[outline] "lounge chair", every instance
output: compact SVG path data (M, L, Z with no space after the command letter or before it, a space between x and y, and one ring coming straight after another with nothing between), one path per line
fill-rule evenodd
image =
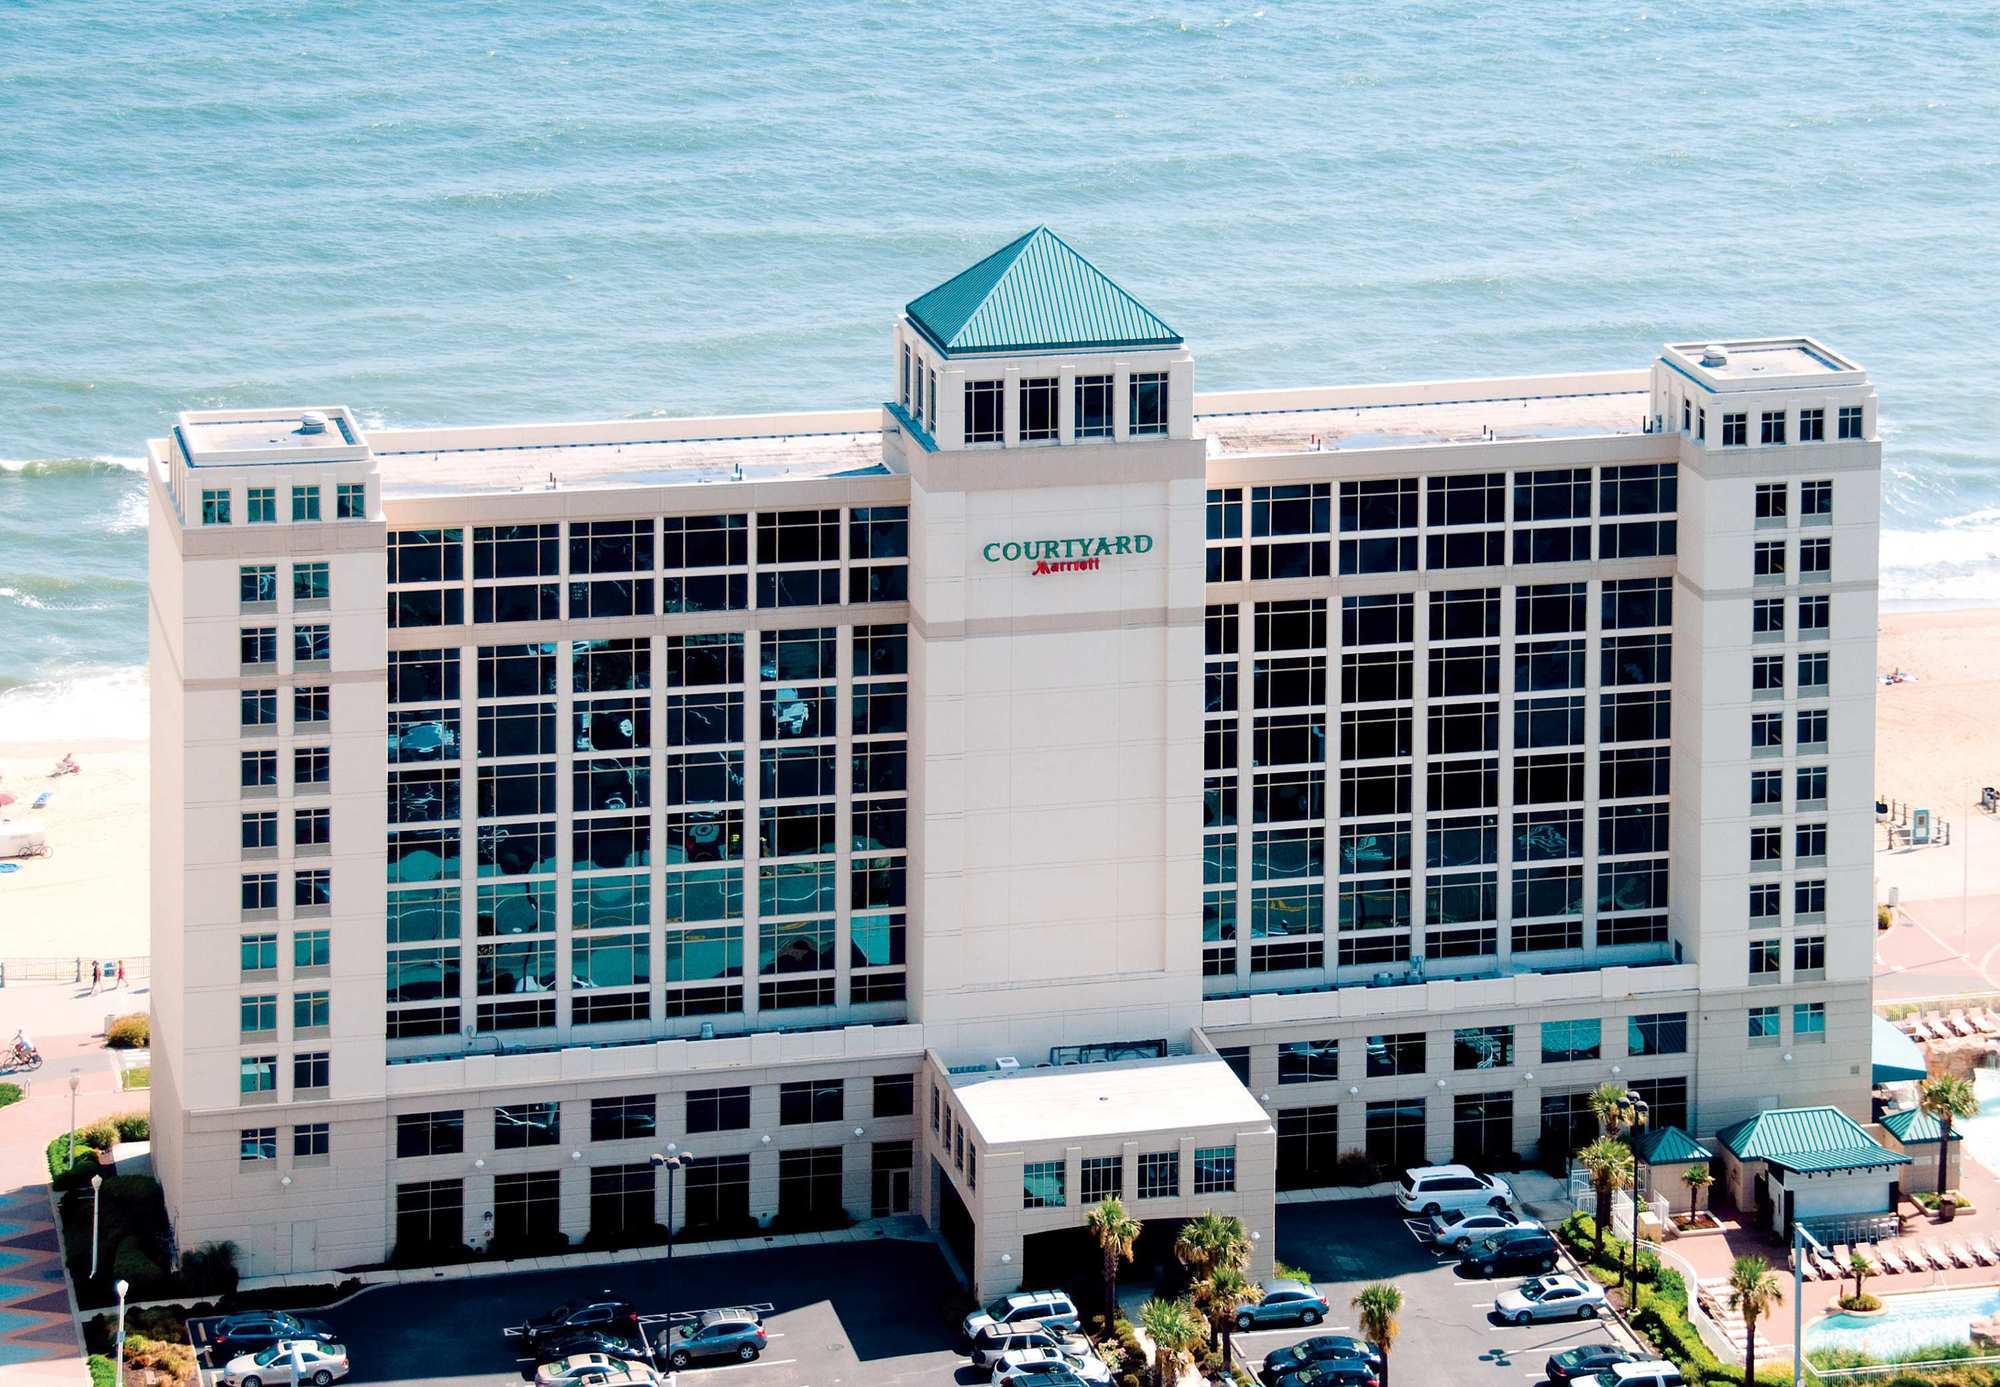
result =
M1936 1040L1945 1038L1945 1033L1941 1026L1934 1026L1929 1018L1917 1013L1911 1013L1911 1019L1916 1027L1918 1036L1925 1040Z
M1914 1013L1910 1013L1896 1019L1893 1023L1897 1028L1907 1035L1917 1038L1920 1034L1919 1019Z
M1819 1270L1821 1279L1828 1280L1838 1280L1843 1278L1845 1274L1840 1263L1826 1253L1812 1252L1812 1258Z
M1954 1266L1961 1268L1970 1268L1977 1265L1976 1261L1965 1248L1961 1242L1949 1241L1942 1244L1944 1251Z
M1952 1265L1950 1258L1940 1250L1939 1246L1928 1241L1918 1243L1918 1248L1925 1260L1931 1268L1939 1271L1951 1269Z
M2000 1252L1988 1237L1976 1237L1968 1240L1968 1245L1975 1254L1985 1265L2000 1265Z
M1968 1010L1968 1016L1980 1032L1988 1036L2000 1035L2000 1020L1984 1007L1975 1007Z
M1916 1260L1909 1255L1902 1244L1895 1242L1880 1245L1887 1258L1892 1271L1896 1273L1914 1273L1920 1269Z
M1969 1019L1963 1008L1951 1010L1947 1019L1952 1027L1960 1036L1971 1037L1978 1035L1977 1029Z
M1931 1026L1933 1033L1937 1038L1946 1039L1956 1038L1958 1034L1950 1025L1940 1010L1933 1009L1926 1013L1926 1021Z
M1960 1244L1977 1266L1985 1267L1993 1265L1993 1259L1991 1251L1983 1247L1979 1239L1973 1238L1967 1238Z

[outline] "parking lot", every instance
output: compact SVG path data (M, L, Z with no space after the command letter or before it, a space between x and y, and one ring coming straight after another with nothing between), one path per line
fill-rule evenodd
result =
M1391 1199L1309 1205L1280 1205L1277 1220L1277 1257L1309 1271L1331 1307L1326 1324L1310 1329L1267 1330L1237 1335L1237 1341L1255 1366L1271 1351L1319 1333L1359 1333L1349 1302L1361 1286L1377 1280L1395 1281L1406 1301L1389 1368L1391 1381L1517 1387L1544 1381L1543 1365L1550 1354L1581 1343L1606 1341L1637 1347L1613 1319L1515 1326L1497 1324L1489 1314L1494 1297L1525 1279L1501 1275L1490 1281L1459 1274L1455 1256L1438 1253L1419 1239Z
M563 1302L602 1299L606 1291L637 1306L648 1338L657 1343L676 1315L711 1307L763 1306L770 1342L759 1361L689 1368L676 1374L680 1387L896 1387L950 1383L967 1362L956 1350L956 1328L948 1307L956 1284L938 1252L928 1244L885 1240L607 1265L599 1269L459 1279L376 1288L329 1310L300 1312L331 1324L347 1347L354 1370L346 1382L374 1384L478 1384L484 1387L516 1387L534 1368L500 1332Z

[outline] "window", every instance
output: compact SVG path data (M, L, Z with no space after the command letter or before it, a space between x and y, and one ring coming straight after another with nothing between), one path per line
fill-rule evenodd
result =
M249 487L246 493L248 523L256 524L276 524L276 487Z
M1828 770L1825 766L1799 767L1796 776L1796 801L1800 808L1816 804L1823 805L1827 798L1827 784Z
M297 1053L293 1057L293 1084L295 1097L302 1097L307 1093L326 1090L330 1084L330 1053L325 1051Z
M1795 974L1823 974L1826 966L1826 941L1824 935L1803 936L1794 941L1793 960Z
M1801 483L1802 515L1814 519L1831 517L1833 484L1831 480L1809 480Z
M1802 443L1824 441L1825 410L1822 406L1813 408L1802 408L1799 413L1798 441Z
M750 1124L750 1090L747 1086L689 1091L686 1096L686 1130L690 1134L735 1130L747 1130Z
M293 1154L295 1162L301 1163L312 1160L323 1161L330 1153L330 1123L303 1123L293 1127Z
M326 602L330 597L329 565L324 562L303 562L292 565L292 593L295 603Z
M1824 745L1828 738L1829 712L1825 709L1804 709L1797 714L1797 743L1801 748Z
M366 517L365 483L337 483L336 488L336 519L362 519Z
M275 911L277 907L278 879L274 872L242 875L240 882L240 905L246 917L257 911Z
M330 690L324 686L299 686L294 689L293 705L294 728L330 722Z
M240 844L246 856L269 856L275 854L277 843L277 813L267 811L243 814L240 818Z
M1749 861L1753 864L1777 864L1782 858L1782 831L1776 827L1757 827L1750 830L1749 845Z
M1747 445L1747 413L1724 413L1723 420L1722 446L1726 447L1743 446Z
M1752 771L1750 777L1750 804L1754 806L1782 806L1782 774L1777 771Z
M688 1162L685 1177L686 1210L685 1226L694 1229L712 1228L741 1230L753 1226L749 1213L750 1159L747 1155L696 1158Z
M1459 1028L1454 1031L1454 1069L1459 1071L1506 1068L1514 1064L1514 1026L1500 1025L1471 1028Z
M1031 1209L1065 1206L1066 1202L1065 1191L1066 1171L1064 1162L1054 1161L1024 1163L1023 1168L1023 1209Z
M652 1137L656 1132L656 1100L651 1094L592 1099L591 1107L591 1141L627 1140Z
M296 847L324 847L330 843L330 810L325 808L294 810L294 841Z
M1542 1063L1560 1063L1599 1059L1601 1055L1601 1020L1589 1019L1543 1022L1541 1028Z
M1113 403L1114 377L1107 375L1077 376L1075 383L1075 434L1078 439L1095 438L1111 438L1114 434Z
M244 1161L275 1160L277 1155L277 1137L276 1128L241 1129L239 1139L239 1160Z
M463 1110L450 1110L434 1112L398 1115L396 1119L396 1154L399 1159L463 1153Z
M206 525L227 525L231 523L231 493L226 489L204 489L201 493L201 524Z
M501 1174L495 1177L491 1247L503 1253L512 1250L529 1251L559 1245L560 1199L560 1174L554 1171Z
M1783 598L1766 598L1753 600L1753 633L1760 635L1771 635L1782 636L1785 630L1784 603Z
M1628 1017L1627 1054L1633 1057L1687 1053L1688 1013L1670 1013L1641 1014Z
M795 1125L844 1120L844 1081L838 1078L789 1082L780 1086L780 1125Z
M1805 581L1823 581L1830 577L1831 559L1831 540L1823 537L1802 539L1800 543L1800 572Z
M1338 1155L1338 1107L1328 1105L1282 1110L1276 1114L1277 1140L1277 1189L1288 1190L1322 1187L1336 1183Z
M1816 689L1826 689L1831 658L1826 651L1801 652L1798 657L1797 676L1800 693Z
M1775 919L1781 914L1781 887L1775 882L1752 883L1749 887L1748 916L1752 920Z
M1826 1027L1825 1003L1821 1002L1795 1004L1793 1008L1793 1023L1794 1041L1798 1044L1824 1042Z
M1781 749L1783 745L1783 716L1778 713L1759 713L1751 715L1750 728L1750 744L1753 751L1764 749Z
M239 600L246 608L256 604L274 604L279 593L275 565L258 565L239 566Z
M1780 1037L1780 1025L1779 1010L1776 1005L1748 1008L1747 1019L1747 1036L1752 1045L1764 1042L1776 1044Z
M1337 1039L1280 1043L1278 1050L1278 1071L1280 1085L1334 1080L1338 1078L1339 1043Z
M1752 980L1776 981L1781 971L1781 953L1779 941L1774 939L1756 939L1748 943L1748 973Z
M240 724L243 728L274 727L277 721L277 696L274 690L246 690L240 691Z
M1799 630L1802 637L1809 637L1815 633L1823 636L1829 630L1830 612L1830 597L1824 594L1802 596L1798 599L1799 621Z
M1755 545L1753 557L1753 572L1755 577L1782 579L1786 572L1786 542L1782 540L1759 542Z
M1409 1074L1422 1074L1426 1067L1426 1035L1420 1032L1369 1036L1366 1045L1366 1076L1371 1077L1385 1077Z
M1815 917L1823 918L1826 907L1826 884L1824 879L1808 879L1797 882L1794 889L1794 911L1801 921Z
M1786 414L1783 410L1770 411L1761 411L1760 424L1760 443L1764 445L1783 445L1786 441Z
M1788 514L1788 487L1786 483L1771 483L1756 485L1754 497L1754 513L1757 520L1783 520Z
M1827 853L1827 826L1823 823L1800 824L1796 829L1795 844L1796 856L1800 865L1811 863L1823 863Z
M269 750L240 752L240 786L246 790L275 787L277 783L277 769L276 752Z
M656 1225L656 1172L650 1161L592 1168L590 1183L590 1232L601 1240L615 1242L629 1240L632 1236L652 1232Z
M496 1150L524 1149L559 1145L561 1140L560 1123L560 1104L555 1101L496 1106L494 1120L494 1145Z
M325 624L307 624L294 627L294 660L302 667L313 663L323 664L330 660L330 627Z
M239 960L241 973L247 977L259 973L275 971L277 964L277 936L273 934L253 934L240 936Z
M1381 1166L1388 1169L1402 1169L1425 1164L1426 1099L1369 1102L1365 1116L1365 1147L1367 1154Z
M1194 1173L1193 1192L1197 1194L1235 1191L1236 1185L1236 1147L1228 1146L1195 1149L1193 1155Z
M1843 440L1864 438L1864 406L1841 406L1837 413L1838 437Z
M295 993L293 999L293 1023L295 1031L324 1030L330 1026L330 993L325 990L312 990Z
M999 380L967 381L964 387L964 440L967 444L1003 442L1004 437L1003 411L1004 399L1004 382Z
M781 1152L779 1158L777 1219L788 1222L823 1222L838 1217L842 1208L842 1150L838 1146Z
M1175 1151L1143 1152L1138 1155L1138 1184L1137 1197L1141 1199L1179 1197L1179 1153Z
M1783 655L1752 656L1752 693L1769 692L1782 692L1784 686Z
M1165 435L1168 431L1169 418L1168 399L1168 377L1166 372L1134 372L1129 379L1129 412L1128 435L1135 437Z
M878 1118L911 1115L914 1109L914 1077L908 1074L875 1076L873 1080L872 1116Z
M1122 1198L1122 1156L1086 1157L1080 1161L1080 1188L1081 1202L1086 1205L1094 1205L1105 1198Z
M1054 378L1021 379L1019 386L1019 435L1022 442L1054 440L1057 436L1057 412L1058 380Z
M277 1092L277 1056L247 1056L241 1058L239 1064L239 1089L242 1096L250 1096Z
M239 635L239 661L244 666L270 666L276 664L277 633L274 627L241 628Z
M244 1037L273 1033L277 1026L277 999L275 995L255 995L241 998L239 1004L239 1032Z

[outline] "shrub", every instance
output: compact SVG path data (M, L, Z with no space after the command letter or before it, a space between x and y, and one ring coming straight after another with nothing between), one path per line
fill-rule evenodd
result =
M85 1139L85 1132L79 1131L76 1135L74 1148L75 1160L71 1160L71 1135L67 1132L58 1135L46 1145L46 1158L52 1184L60 1191L86 1185L91 1175L98 1173L99 1163L95 1152Z
M1864 1293L1857 1296L1843 1295L1838 1302L1840 1309L1858 1311L1875 1311L1881 1308L1881 1301L1873 1295Z
M1382 1171L1378 1163L1363 1150L1355 1149L1340 1153L1335 1162L1333 1184L1337 1186L1364 1186L1379 1183L1382 1178Z
M107 1048L128 1050L150 1048L150 1022L148 1013L138 1012L115 1017L106 1027L105 1042Z
M126 1091L150 1089L150 1065L139 1065L121 1071L121 1087Z
M92 1353L86 1361L91 1376L93 1387L114 1387L116 1376L115 1364L111 1358L103 1354Z
M185 1293L202 1296L228 1296L236 1290L240 1276L236 1263L239 1248L231 1241L212 1241L203 1243L183 1253L180 1262L180 1281Z
M196 1364L192 1347L187 1344L131 1335L128 1328L126 1351L126 1365L129 1373L141 1374L151 1371L165 1381L176 1384L190 1384L196 1381Z
M1311 1284L1314 1279L1309 1271L1274 1258L1274 1276L1279 1279L1289 1279Z
M24 1095L24 1091L20 1086L9 1083L0 1083L0 1109L20 1101Z
M118 1142L141 1142L150 1140L150 1119L148 1113L133 1112L117 1115L107 1120L115 1133ZM111 1143L106 1143L106 1150Z
M137 1237L130 1237L119 1243L110 1265L113 1279L130 1282L129 1296L133 1299L147 1298L149 1293L162 1289L166 1280L164 1271L148 1250L143 1240Z

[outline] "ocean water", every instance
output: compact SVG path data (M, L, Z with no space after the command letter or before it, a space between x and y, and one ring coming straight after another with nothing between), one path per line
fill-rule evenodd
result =
M1189 337L1205 389L1641 365L1663 340L1809 329L1859 357L1879 383L1888 462L1884 581L1894 597L2000 600L2000 274L1993 234L2000 193L2000 33L1990 7L1953 0L1764 0L1747 5L1406 0L1341 4L828 1L812 4L342 0L39 0L0 9L0 738L136 727L144 624L144 515L132 459L181 407L344 402L378 425L863 405L888 389L887 327L896 306L1033 224L1052 224Z

